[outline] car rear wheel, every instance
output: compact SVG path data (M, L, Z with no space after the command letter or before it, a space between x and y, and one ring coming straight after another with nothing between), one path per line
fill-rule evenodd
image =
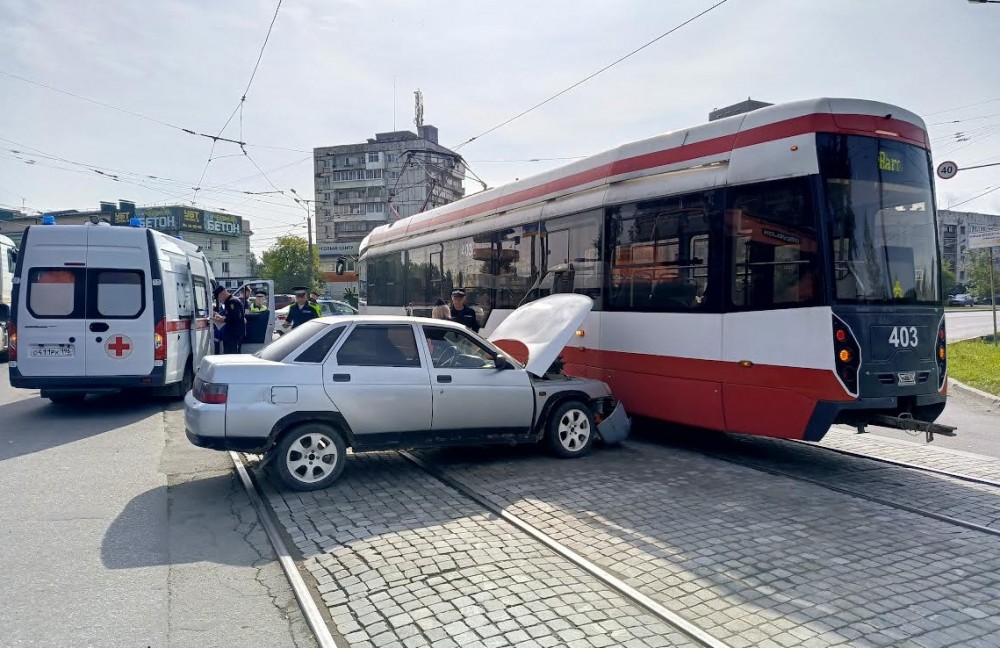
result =
M596 426L594 416L590 410L583 402L573 400L563 403L555 408L549 420L547 439L550 448L555 455L564 458L573 458L583 456L590 452L596 435Z
M194 373L193 366L190 359L186 364L183 376L180 382L176 386L173 396L178 399L183 400L188 392L192 390L194 381Z
M297 427L285 435L272 451L271 462L284 483L292 489L305 491L322 489L334 482L343 471L346 460L346 447L341 435L329 426L317 423L309 423Z

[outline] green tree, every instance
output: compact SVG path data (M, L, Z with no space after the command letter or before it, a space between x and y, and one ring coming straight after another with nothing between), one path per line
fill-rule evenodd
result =
M284 236L278 238L272 247L263 253L262 261L263 269L261 276L274 281L276 293L287 293L295 286L305 286L318 290L321 282L321 275L318 252L314 247L311 265L309 258L307 239L297 236Z
M970 251L968 264L966 268L967 284L972 294L978 297L988 297L990 294L990 278L989 251L984 249ZM1000 272L995 271L994 281L1000 281Z
M942 263L941 277L942 275L942 289L941 293L946 302L949 295L950 296L957 293L955 289L957 285L956 275L951 266L949 261L945 260Z
M250 252L248 256L248 275L251 277L262 277L265 270L264 265L254 252Z

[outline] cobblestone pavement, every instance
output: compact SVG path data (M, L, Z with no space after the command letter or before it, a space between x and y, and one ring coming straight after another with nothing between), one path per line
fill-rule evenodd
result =
M941 447L937 445L909 442L867 434L858 436L854 431L833 427L818 445L854 452L862 453L885 459L910 463L925 467L953 472L978 478L1000 481L1000 459ZM997 437L1000 444L1000 421L998 421Z
M326 490L309 493L283 492L266 479L258 479L271 507L303 556L304 565L313 576L342 644L360 648L393 646L449 648L569 646L573 648L624 646L631 648L693 645L685 637L641 610L586 573L411 464L394 452L351 456L346 470L338 482Z
M1000 488L855 457L842 455L811 445L757 437L727 435L717 437L711 442L693 444L697 448L707 447L710 454L753 466L780 471L882 499L956 518L967 522L1000 530ZM901 452L919 457L920 465L959 472L958 464L969 470L976 465L996 466L1000 470L1000 461L985 457L976 462L974 455L963 454L955 457L953 451L943 452L935 448L918 446ZM850 450L878 456L889 454L870 451L863 446L881 448L885 443L858 443ZM999 470L992 478L1000 478ZM891 449L901 448L892 444ZM985 468L977 472L988 472Z
M487 494L492 500L733 646L821 648L831 646L934 648L939 646L1000 647L1000 538L710 458L681 448L630 442L623 447L600 449L590 457L574 461L550 460L532 449L493 449L481 451L422 451L421 456L451 476Z

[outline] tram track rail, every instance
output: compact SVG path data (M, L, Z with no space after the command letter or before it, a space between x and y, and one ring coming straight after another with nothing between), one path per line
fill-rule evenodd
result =
M813 448L851 457L859 458L879 463L905 468L910 470L942 476L965 482L1000 488L1000 480L992 480L963 474L904 461L890 459L844 449L825 446L818 443L798 440L787 440L791 443L805 447Z
M474 503L595 578L604 585L688 638L696 645L705 648L734 648L729 644L717 638L672 610L628 584L613 574L547 534L522 518L504 509L481 491L459 479L454 478L408 451L398 451L399 455L416 468ZM289 582L304 617L320 648L330 648L336 645L325 619L319 610L319 605L296 567L270 510L258 490L247 466L253 462L252 458L233 452L231 456L238 476L251 501Z
M740 459L737 450L730 451L734 454L721 454L713 450L691 445L683 445L685 449L691 450L707 457L763 473L817 486L831 491L935 520L993 536L1000 536L1000 529L973 522L888 498L831 483L826 480L802 475L777 468L761 465L761 459ZM932 474L976 485L1000 488L1000 482L900 461L878 457L862 453L828 447L808 442L791 440L797 445L901 468L911 472ZM645 440L638 440L633 443L657 445L657 443Z
M697 644L706 648L732 648L732 646L717 638L657 601L626 583L616 576L562 543L556 540L529 522L498 505L489 497L477 489L461 480L454 478L407 451L397 451L401 456L427 474L453 489L504 521L586 572L617 593L634 603Z

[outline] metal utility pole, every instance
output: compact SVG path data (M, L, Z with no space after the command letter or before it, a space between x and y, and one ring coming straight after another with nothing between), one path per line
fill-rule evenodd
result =
M998 346L997 313L996 294L994 280L994 262L993 247L989 247L989 254L990 276L990 288L992 308L993 330L993 338L994 346Z
M293 187L291 191L295 196L293 200L303 206L306 211L308 254L308 262L309 288L313 290L316 279L313 266L314 250L312 227L312 218L309 206L309 202L317 202L301 198Z

